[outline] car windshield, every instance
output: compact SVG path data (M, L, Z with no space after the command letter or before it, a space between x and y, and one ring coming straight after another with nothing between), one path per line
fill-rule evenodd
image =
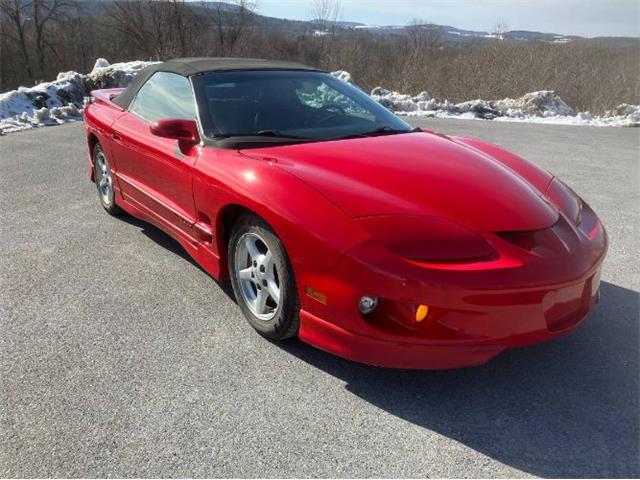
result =
M409 125L372 99L361 90L326 73L305 71L235 71L231 72L212 72L192 77L202 126L206 137L213 138L246 137L281 137L290 141L327 140L342 138L409 132L413 129Z

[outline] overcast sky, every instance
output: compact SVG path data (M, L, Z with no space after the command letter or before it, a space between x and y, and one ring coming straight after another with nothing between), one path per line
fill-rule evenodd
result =
M472 30L491 30L498 18L506 19L511 30L529 30L586 36L640 36L640 0L339 0L341 8L341 20L378 25L403 25L415 18ZM258 0L258 12L264 15L293 19L310 19L312 15L312 0Z

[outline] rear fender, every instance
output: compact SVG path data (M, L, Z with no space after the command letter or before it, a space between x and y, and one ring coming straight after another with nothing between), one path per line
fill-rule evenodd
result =
M112 154L112 149L113 133L112 126L114 122L126 113L123 109L117 108L112 104L108 105L103 102L94 102L86 105L84 109L84 120L88 153L88 172L90 180L94 182L93 163L93 149L98 142L101 145L109 159L110 164L113 171L117 171L117 161Z

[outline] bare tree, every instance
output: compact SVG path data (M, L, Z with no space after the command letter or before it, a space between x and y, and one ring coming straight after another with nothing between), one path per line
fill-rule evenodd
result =
M52 23L69 17L71 8L75 6L75 0L31 0L33 16L33 23L35 34L35 43L37 59L40 74L44 76L45 72L45 49L51 49L55 55L52 44L49 40L47 27Z
M312 7L312 20L316 29L313 33L317 40L318 60L321 66L326 67L331 63L330 57L336 31L338 21L340 17L341 8L338 0L313 0Z
M231 2L216 2L212 4L204 4L210 18L216 30L219 49L222 56L228 56L233 54L254 17L254 12L257 6L257 2L250 0L234 0Z
M424 78L428 69L432 68L433 63L443 47L443 33L441 27L431 22L415 18L405 27L405 34L402 38L402 52L399 56L402 61L402 83L401 87L408 89L414 86L420 79Z
M415 18L405 28L408 45L410 52L425 51L436 51L442 47L442 29L439 25L420 19Z
M25 70L30 78L34 78L29 49L27 41L27 28L28 12L27 14L28 4L20 0L0 0L0 11L3 17L2 26L3 27L1 32L3 40L11 40L18 46L23 58Z
M108 15L117 30L143 52L146 57L158 60L176 56L183 56L187 54L191 43L190 31L193 24L193 12L184 0L164 0L160 1L148 0L118 0L108 9Z
M505 34L509 31L510 27L508 19L504 18L498 18L494 24L491 33L494 38L498 40L503 40Z
M133 2L125 1L115 1L112 6L108 9L107 14L113 24L115 29L130 42L137 47L139 51L143 52L146 58L154 57L153 45L154 39L149 36L144 5L142 1Z
M6 20L7 28L3 28L2 33L4 38L11 40L17 44L24 60L24 67L30 77L34 77L32 50L35 54L35 61L38 68L38 75L45 76L45 65L46 50L53 48L49 38L49 29L50 25L69 16L70 10L75 4L75 0L0 0L0 11Z
M192 39L191 33L193 25L193 13L191 9L184 4L184 0L172 0L169 2L171 14L171 25L174 38L176 43L177 55L182 56L186 56L192 43L193 37Z
M312 5L312 20L320 30L329 33L334 31L336 24L340 17L341 8L338 0L313 0Z

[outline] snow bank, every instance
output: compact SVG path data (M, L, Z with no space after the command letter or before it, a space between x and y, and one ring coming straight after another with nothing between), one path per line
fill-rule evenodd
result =
M371 92L372 98L399 115L451 118L485 119L489 120L574 125L609 126L640 126L640 106L623 104L601 116L594 116L587 112L576 112L554 92L549 90L528 93L519 98L488 101L480 99L472 100L455 104L446 100L442 101L432 98L426 91L414 96L388 90L382 87L376 87ZM33 87L21 87L16 90L0 94L0 135L11 132L49 125L55 125L82 119L83 99L92 89L126 87L141 69L154 62L136 61L111 64L103 58L98 58L91 73L81 74L73 71L60 73L55 81L42 83ZM332 73L338 79L353 84L352 75L346 71L340 70ZM317 97L317 92L308 94Z
M0 135L3 134L42 126L55 125L82 119L83 99L93 89L116 87L125 87L140 70L152 62L135 61L110 65L105 59L98 59L91 73L87 74L81 74L73 71L60 73L55 81L42 83L33 87L21 87L15 90L0 94Z
M341 80L347 83L353 84L352 77L350 73L346 71L340 70L332 72L330 74Z
M490 120L573 125L602 126L640 126L640 106L623 104L601 116L594 116L589 112L576 112L553 91L546 90L528 93L519 98L487 101L480 99L472 100L455 104L447 100L441 101L432 98L426 91L414 96L388 90L382 87L376 87L371 92L372 98L398 115L449 118L480 119ZM331 73L338 78L352 83L351 75L343 70Z
M133 61L129 62L117 63L110 65L108 61L104 59L98 59L91 73L85 76L86 85L89 91L94 89L109 88L120 88L128 86L128 85L138 72L147 66L159 62Z

